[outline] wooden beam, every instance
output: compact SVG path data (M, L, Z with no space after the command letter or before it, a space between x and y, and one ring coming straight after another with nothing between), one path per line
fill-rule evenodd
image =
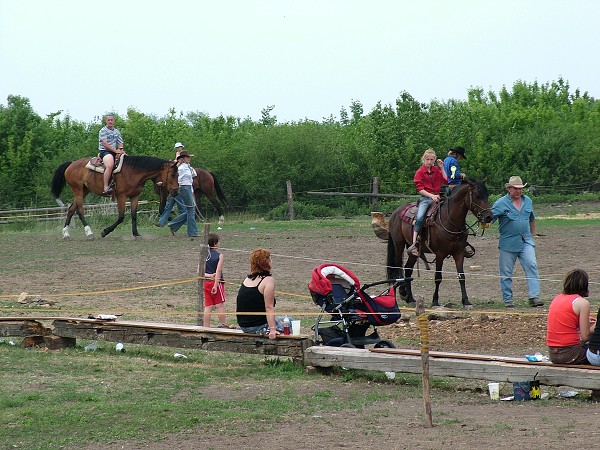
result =
M511 382L537 380L543 385L562 386L570 386L575 388L600 390L600 368L592 366L566 366L543 362L535 363L515 358L487 357L480 359L475 355L463 355L469 358L460 358L452 355L440 356L439 352L430 352L429 367L430 375L477 379L498 382ZM343 348L322 346L314 346L306 349L304 357L304 364L320 367L332 367L339 366L358 369L422 374L421 353L415 350L415 354L408 354L403 350L390 349L373 351L362 349Z
M58 336L73 338L148 345L155 345L179 348L190 348L207 350L257 354L275 356L288 357L297 362L303 362L304 350L314 344L309 336L278 336L276 340L271 340L266 336L244 333L240 330L212 328L194 325L185 325L158 323L119 321L100 321L93 319L70 319L57 319L53 321L53 333Z

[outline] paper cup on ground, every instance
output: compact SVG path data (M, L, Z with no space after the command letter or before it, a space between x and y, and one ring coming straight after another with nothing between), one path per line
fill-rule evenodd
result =
M301 320L292 320L292 334L298 336L296 335L300 335Z
M491 400L499 400L499 383L489 383L488 385L489 391L489 393Z

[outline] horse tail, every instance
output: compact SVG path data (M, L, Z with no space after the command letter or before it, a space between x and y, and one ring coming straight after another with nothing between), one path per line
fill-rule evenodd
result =
M57 168L54 173L51 184L51 192L56 200L58 199L62 191L66 184L65 173L66 169L71 165L72 161L67 161Z
M395 245L393 240L391 234L389 234L387 242L387 279L393 279L398 278L398 271L397 267L396 258Z
M219 200L225 207L229 207L228 201L221 187L215 174L211 172L209 172L213 178L214 182L214 185L217 196Z

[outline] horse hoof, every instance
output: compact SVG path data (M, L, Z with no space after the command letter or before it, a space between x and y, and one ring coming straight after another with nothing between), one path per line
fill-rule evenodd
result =
M92 241L94 240L94 236L93 234L89 234L88 236L87 234L87 240Z
M101 233L101 237L104 237L102 238L106 237L107 234L104 229Z
M471 304L462 305L464 306L462 307L466 310L470 310L474 309L474 306Z
M67 236L63 236L63 240L69 240L69 241L73 238L69 235L65 235Z
M143 240L143 237L140 235L135 235L134 238L136 240Z

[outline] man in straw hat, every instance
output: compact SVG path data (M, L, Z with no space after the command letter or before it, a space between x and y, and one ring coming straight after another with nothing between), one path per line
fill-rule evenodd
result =
M543 302L539 300L540 286L538 269L535 252L535 242L533 237L536 233L535 218L532 201L528 196L522 194L522 190L526 185L519 176L512 176L505 185L508 193L496 201L491 209L495 220L499 221L499 264L500 284L503 300L506 308L514 308L512 292L512 276L517 257L525 274L528 291L529 303L531 307L543 306Z

